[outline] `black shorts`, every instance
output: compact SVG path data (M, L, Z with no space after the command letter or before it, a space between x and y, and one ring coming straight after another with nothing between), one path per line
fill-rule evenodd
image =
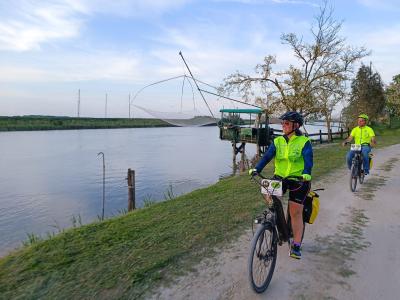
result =
M292 201L303 205L306 197L308 194L311 188L311 182L309 181L286 180L285 180L283 180L283 193L286 193L289 189L289 201ZM277 177L280 179L282 178Z

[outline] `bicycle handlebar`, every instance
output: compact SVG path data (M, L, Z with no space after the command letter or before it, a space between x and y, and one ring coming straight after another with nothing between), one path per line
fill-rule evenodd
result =
M304 181L303 177L301 176L291 176L283 178L268 178L264 176L259 173L256 174L252 176L251 175L251 179L254 179L255 176L257 176L263 179L269 179L285 181L286 180L297 180Z

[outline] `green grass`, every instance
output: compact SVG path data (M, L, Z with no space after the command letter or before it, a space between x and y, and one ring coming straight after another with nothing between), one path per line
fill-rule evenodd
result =
M192 266L202 258L211 255L235 239L246 229L250 228L254 214L262 209L263 205L257 186L249 180L248 176L238 176L225 179L212 186L160 203L109 220L71 229L42 241L33 240L29 245L5 257L0 259L0 298L8 299L65 298L75 299L88 298L142 298L163 280L190 270ZM344 165L347 148L334 144L315 148L313 177L318 178ZM400 131L394 131L389 134L385 131L378 141L383 145L388 145L399 139Z
M133 119L121 118L80 118L62 117L40 116L3 117L0 116L0 131L18 131L41 130L55 130L78 129L89 129L112 128L122 128L145 127L160 127L173 126L163 121L158 119L153 119L137 118Z
M388 129L383 126L374 126L373 128L377 137L378 148L380 147L384 147L399 143L400 143L400 128L394 129Z

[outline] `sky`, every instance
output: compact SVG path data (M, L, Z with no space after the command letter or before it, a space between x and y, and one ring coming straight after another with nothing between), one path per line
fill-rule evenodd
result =
M254 68L268 54L276 55L277 63L274 70L282 70L297 62L288 46L280 42L281 33L295 33L307 39L322 1L310 0L133 0L61 0L55 1L39 0L0 0L0 116L35 115L77 116L78 89L80 93L80 116L91 117L129 117L129 96L131 100L131 117L149 117L147 113L133 105L137 105L152 111L174 113L184 111L201 111L206 113L207 109L199 93L182 77L149 87L138 93L146 85L188 73L179 54L181 50L195 78L218 87L228 75L238 71L254 75ZM346 43L356 47L366 47L372 53L361 62L372 66L381 76L385 84L389 84L393 76L400 73L400 3L396 0L341 0L328 2L333 7L335 20L344 21L339 35L346 37ZM210 95L204 94L214 114L221 107L227 108L230 104Z

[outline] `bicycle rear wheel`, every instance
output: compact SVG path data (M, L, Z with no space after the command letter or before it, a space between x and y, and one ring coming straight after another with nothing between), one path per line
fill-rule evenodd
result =
M250 284L256 293L263 293L267 288L272 278L277 258L277 235L271 223L267 223L258 228L251 242L250 253L248 261L248 268Z
M352 192L355 192L357 184L358 175L357 173L358 169L356 165L357 164L353 164L351 168L350 177L350 188Z
M365 176L364 173L363 169L360 173L359 178L359 180L360 184L363 184Z
M363 184L365 176L364 174L364 170L362 169L364 169L363 164L362 162L359 162L359 173L358 171L359 176L359 180L360 184Z

